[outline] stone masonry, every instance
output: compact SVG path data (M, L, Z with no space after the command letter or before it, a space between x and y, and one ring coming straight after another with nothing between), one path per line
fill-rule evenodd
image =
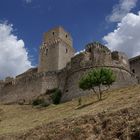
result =
M131 59L130 61L131 67L131 71L127 56L124 53L115 51L116 52L111 52L107 47L97 42L86 44L85 51L75 55L75 51L74 51L72 38L70 34L61 27L58 27L51 30L44 34L43 41L40 50L39 63L38 67L30 69L24 73L13 78L9 77L4 80L0 80L0 103L17 103L23 101L28 103L39 96L45 94L47 90L58 88L62 91L63 95L62 96L62 102L64 102L80 96L82 96L90 93L90 91L82 91L78 86L79 80L84 74L93 69L100 67L104 67L109 68L113 70L117 78L116 82L113 84L112 88L117 88L124 87L130 85L137 84L136 74L139 77L139 69L140 59L136 60ZM139 62L133 62L137 60ZM135 73L133 70L135 67Z
M139 83L140 83L140 55L138 56L137 56L133 58L129 59L131 72L135 74L137 78Z

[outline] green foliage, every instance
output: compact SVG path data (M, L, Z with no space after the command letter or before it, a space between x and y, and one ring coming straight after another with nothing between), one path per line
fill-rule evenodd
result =
M57 89L55 89L54 92L53 92L51 97L54 104L57 104L55 105L59 104L62 96L61 90Z
M82 97L78 98L78 105L79 107L82 103L82 98L80 98Z
M32 105L35 106L45 107L49 106L49 103L43 98L38 98L34 100L33 99Z
M101 91L101 86L104 86L109 88L112 83L115 82L116 77L111 69L105 68L96 68L98 69L94 69L89 72L80 79L79 83L79 87L84 90L88 90L93 89L93 90L96 94L98 92L95 90L98 86L98 91L100 95L98 96L100 100L101 99L102 89Z
M40 105L42 107L46 107L50 105L47 101L45 101Z
M33 106L37 106L43 104L44 103L44 99L42 99L36 98L38 99L34 99L32 103Z
M56 88L55 89L49 90L44 94L46 95L50 95L50 96L52 100L53 104L59 104L61 99L62 94L60 90ZM35 99L34 99L32 103L33 107L34 106L46 107L50 105L49 100L48 102L47 98L43 97L39 97Z
M80 134L82 132L81 128L77 127L72 130L74 134Z

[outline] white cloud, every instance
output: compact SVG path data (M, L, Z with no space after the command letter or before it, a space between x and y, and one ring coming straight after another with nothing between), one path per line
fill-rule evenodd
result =
M0 23L0 79L2 79L8 76L16 76L16 75L21 73L25 71L31 67L31 63L28 59L28 54L25 48L23 40L18 40L17 35L16 37L13 33L13 26L6 23Z
M127 12L128 13L136 6L137 0L120 0L119 3L120 4L118 4L113 7L113 11L112 11L111 15L110 15L106 18L111 22L116 22L121 21L121 20L125 15L126 17Z
M73 55L77 55L81 53L85 52L85 49L82 50L77 52Z
M130 13L127 14L118 24L116 28L113 32L108 33L107 35L103 37L103 39L106 43L107 46L112 50L116 50L125 52L129 57L136 56L136 55L140 55L140 11L138 14Z

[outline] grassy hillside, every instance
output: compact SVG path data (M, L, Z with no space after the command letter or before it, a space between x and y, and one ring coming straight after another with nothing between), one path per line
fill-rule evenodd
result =
M96 96L91 95L87 97L82 97L82 106L80 107L77 106L78 102L78 98L69 102L58 105L52 105L46 108L35 108L31 106L9 105L0 105L0 139L4 139L8 140L15 139L30 139L28 140L34 139L49 140L56 139L60 140L61 139L74 140L80 139L78 140L85 139L89 140L96 139L105 139L103 138L110 139L119 138L123 139L128 138L130 134L132 139L140 138L140 122L140 85L136 86L130 86L130 87L112 91L105 94L102 101L97 102ZM135 133L131 132L131 126L133 126Z

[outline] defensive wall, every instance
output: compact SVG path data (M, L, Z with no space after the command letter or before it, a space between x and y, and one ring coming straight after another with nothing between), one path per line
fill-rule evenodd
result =
M26 103L30 103L32 100L36 98L40 95L45 93L47 89L52 89L58 87L58 83L57 76L56 72L44 72L42 73L33 73L27 76L28 75L23 75L19 77L7 82L5 81L1 82L0 97L0 102L3 103L9 104L10 103L15 103L22 102L22 101Z
M40 48L39 66L35 68L32 68L22 74L19 75L14 78L8 77L3 81L0 81L0 103L16 103L21 102L30 103L31 101L39 96L47 93L47 90L58 88L62 91L62 102L64 102L80 96L86 95L90 93L90 91L84 91L79 88L79 81L82 76L86 73L92 69L104 67L109 68L113 70L116 77L116 82L112 85L111 89L116 88L124 87L130 85L137 84L138 82L135 75L140 73L139 67L140 61L136 61L140 59L132 59L128 61L127 57L124 53L116 51L112 52L105 46L97 42L86 44L85 51L78 54L74 56L74 49L72 45L73 44L71 35L67 32L61 27L57 27L59 28L55 28L44 34L43 42ZM137 73L134 73L134 68ZM131 64L131 70L129 69Z
M138 56L137 56L133 58L129 59L131 72L135 74L137 78L139 83L140 83L140 55Z
M123 53L115 51L116 52L111 52L108 48L104 46L99 43L91 43L87 45L85 51L79 54L72 58L70 63L68 63L67 68L67 75L65 87L63 93L62 101L66 101L74 98L77 97L88 94L91 92L89 91L84 91L80 89L78 84L80 79L84 74L88 72L92 69L104 67L109 68L113 70L115 75L116 75L116 82L111 86L111 90L112 89L123 87L130 85L136 84L137 83L137 79L136 79L134 74L130 72L129 64L127 56Z

